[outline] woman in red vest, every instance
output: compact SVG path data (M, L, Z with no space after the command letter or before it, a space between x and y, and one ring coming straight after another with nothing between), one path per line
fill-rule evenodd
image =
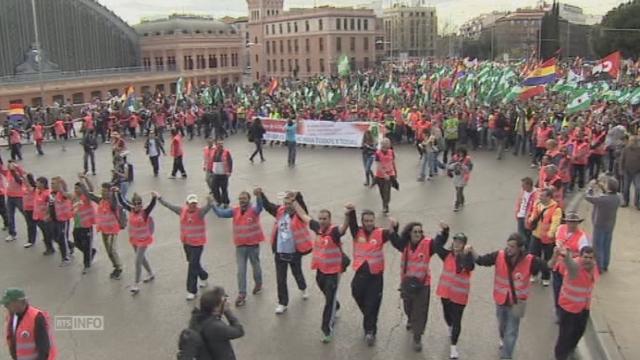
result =
M39 122L34 125L33 125L32 129L34 137L34 141L36 146L36 150L39 156L40 155L44 155L44 153L42 149L42 145L44 138L44 134L45 128L41 122Z
M43 255L51 255L55 253L53 246L53 242L55 235L55 230L51 214L50 203L51 192L48 185L48 179L45 177L39 177L36 181L36 190L34 200L34 207L33 218L37 223L38 226L41 230L46 249Z
M198 200L197 195L191 194L187 196L185 206L180 207L167 202L159 195L155 192L152 192L152 196L156 197L160 203L162 205L179 216L180 220L180 237L188 264L187 280L186 283L187 293L186 300L190 301L196 298L199 278L201 280L200 287L205 287L208 285L207 280L209 276L202 266L200 261L202 253L207 242L207 237L205 215L213 207L213 198L207 197L207 204L202 208L198 206Z
M457 348L457 344L461 330L461 322L464 310L468 303L470 288L471 273L475 266L473 258L470 252L471 247L467 245L467 236L463 233L458 233L453 236L453 241L451 249L444 249L444 242L438 242L435 250L438 255L443 261L443 268L440 277L436 293L441 299L445 320L449 328L450 340L450 359L458 359L459 356Z
M383 211L386 215L389 211L389 206L391 194L391 187L398 189L397 174L394 151L391 147L391 141L387 138L382 140L380 149L376 151L375 156L376 165L375 180L374 184L378 185L383 207Z
M11 160L22 160L21 147L21 132L17 126L15 126L10 129L9 136L9 141L11 156Z
M149 283L155 279L152 269L146 257L146 251L153 242L154 223L153 219L150 215L155 206L157 198L155 193L152 193L152 199L145 209L143 203L141 196L136 193L133 194L131 202L124 199L117 187L113 187L112 191L116 192L118 200L123 209L129 212L128 228L129 232L129 240L136 254L135 265L135 283L129 289L132 295L136 295L140 290L139 286L141 278L142 266L147 271L148 275L142 282Z
M23 207L23 211L26 223L27 229L27 241L24 245L24 248L30 248L35 244L37 232L37 226L36 222L33 217L34 211L34 205L36 188L36 184L32 174L28 173L25 178L25 181L23 182L24 188L24 193L22 203Z
M401 283L400 288L404 311L408 318L406 328L413 332L413 347L416 352L422 351L421 339L426 325L428 316L431 282L430 260L437 248L442 246L447 240L449 233L448 225L440 223L441 230L435 240L425 235L422 224L418 222L411 222L406 225L402 231L399 238L392 238L392 245L402 253L401 264Z
M171 133L172 137L170 145L170 155L174 158L173 163L172 171L170 177L168 178L175 179L177 173L180 172L183 178L187 178L187 174L183 164L183 157L184 153L182 136L179 134L178 130L174 128Z
M58 176L51 178L51 195L54 211L54 219L53 219L55 239L59 246L61 252L62 262L60 266L67 266L71 264L70 256L73 254L73 245L69 240L69 235L70 219L73 218L73 214L72 195L68 193L66 184L62 178Z
M577 182L579 189L583 189L585 184L585 172L590 153L590 144L581 129L576 136L576 138L573 143L573 151L571 155L572 175L569 191L573 191L576 183Z
M74 193L72 194L74 226L73 233L74 243L83 254L83 274L88 273L96 251L93 245L93 228L96 221L96 210L92 201L86 194L87 190L83 180L86 176L82 173L78 175L80 181L74 184Z

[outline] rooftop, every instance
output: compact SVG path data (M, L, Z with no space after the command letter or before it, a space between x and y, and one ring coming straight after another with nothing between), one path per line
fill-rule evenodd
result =
M225 35L236 34L235 28L229 24L209 16L201 15L177 14L173 14L166 18L156 19L151 20L149 19L142 20L142 22L133 26L137 33L142 36L155 36L179 34L196 34Z

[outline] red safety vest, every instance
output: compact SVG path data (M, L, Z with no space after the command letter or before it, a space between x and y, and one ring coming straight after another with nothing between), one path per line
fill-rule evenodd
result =
M263 231L260 222L259 215L252 206L249 206L243 214L240 207L237 206L232 209L233 214L233 218L232 222L233 226L233 238L235 246L251 246L256 245L265 240Z
M13 128L10 132L10 144L20 144L21 142L21 137L20 132L14 129Z
M339 274L342 270L342 253L340 247L335 242L331 235L336 227L331 225L324 233L317 234L316 239L314 242L312 256L311 269L316 269L324 274Z
M230 154L228 150L223 148L223 152L221 157L222 169L219 169L224 171L224 175L227 175L227 176L231 174L231 169L229 166L229 158ZM213 152L211 162L212 160L212 171L216 174L223 175L218 172L216 172L219 165L215 160L216 156L216 152L215 151Z
M471 272L465 270L459 273L456 270L456 257L451 251L444 260L443 268L440 277L437 289L436 294L442 298L447 299L457 304L464 305L468 304L468 298L470 290L470 286Z
M544 129L542 127L538 127L536 131L536 147L541 148L545 148L546 146L546 142L550 137L552 133L552 128L548 127Z
M6 340L10 348L14 339L15 340L16 360L32 360L38 358L38 351L36 347L35 328L36 317L41 313L45 316L50 346L49 351L48 360L55 360L57 356L57 348L54 340L50 318L49 314L29 305L25 313L16 328L14 334L13 327L13 320L11 316L7 314L6 321Z
M576 165L587 165L590 152L590 144L585 141L580 143L576 141L574 144L573 152L571 162Z
M13 174L13 172L9 171L7 171L7 181L6 195L10 197L22 197L24 193L24 190L22 184L19 184L16 180Z
M174 136L171 143L170 154L173 157L183 156L183 154L182 137L178 134L179 135Z
M215 152L215 146L210 148L208 146L203 149L204 167L206 171L212 171L213 163L213 155Z
M309 253L313 247L313 239L307 224L302 221L298 216L294 215L291 219L291 230L295 245L296 251L303 254ZM284 206L280 206L277 211L276 220L273 227L272 234L272 243L276 242L278 226L280 219L285 215L286 207Z
M199 216L201 210L198 206L195 211L189 211L187 206L182 208L180 216L180 238L183 243L192 246L201 246L205 245L207 241L206 232L206 227L204 219Z
M145 219L142 211L136 213L132 211L129 216L129 230L128 228L129 236L129 240L132 245L137 246L147 246L153 243L153 233L154 227L153 223L153 219L150 215Z
M64 122L61 120L57 120L54 124L54 129L57 136L64 135L66 132L64 125Z
M600 134L596 135L594 139L592 140L592 144L595 145L599 143L595 148L591 149L591 153L597 155L602 155L606 154L606 146L605 141L601 140L607 135L606 131L601 131Z
M61 192L56 192L55 197L56 201L54 203L54 207L57 221L67 221L73 217L73 207L71 199L65 198Z
M43 126L38 124L36 126L35 124L33 128L34 132L34 138L36 141L40 141L43 140L44 137L43 132Z
M119 222L116 214L112 211L111 207L111 203L107 200L101 199L98 205L97 212L96 221L96 225L97 231L106 234L118 234L121 230Z
M513 304L513 297L509 279L506 255L504 250L499 250L495 264L494 288L493 295L495 301L497 305ZM531 264L534 257L530 254L526 254L515 266L511 274L513 281L516 297L520 300L527 300L530 288Z
M376 151L377 165L376 172L375 176L379 178L383 178L386 176L395 176L396 174L395 166L394 161L395 157L393 149L389 149L385 152L378 150Z
M85 195L81 195L80 200L74 204L74 212L78 217L80 227L85 228L91 228L96 222L96 211L94 206L90 199L88 199Z
M34 207L33 219L37 221L50 221L49 204L50 189L39 190L37 189L35 194Z
M24 188L23 199L23 210L28 211L33 211L34 209L35 193L35 188L31 188L31 186L25 184Z
M367 236L364 229L360 228L357 233L353 243L354 250L353 253L354 259L353 264L353 268L356 272L365 262L368 263L369 269L372 274L379 274L384 271L383 234L383 228L376 228Z
M583 267L579 258L576 262L579 267L576 278L571 279L566 268L564 270L563 281L558 300L558 305L567 312L578 314L584 310L589 310L591 304L592 294L595 283L599 277L599 270L595 267L593 268L592 273L587 272Z
M407 277L415 277L422 283L425 285L430 285L431 277L429 264L431 257L431 244L433 240L430 238L426 237L421 239L415 250L411 250L411 244L407 244L402 254L401 263L401 282Z
M5 175L0 172L0 196L4 196L6 194L7 184L7 179Z
M578 254L580 250L580 239L586 235L583 231L579 229L573 233L569 237L568 229L568 225L563 224L558 227L556 233L555 244L559 247L563 247L569 250L574 254ZM553 268L554 271L559 271L560 265L564 259L564 255L559 255L556 263Z

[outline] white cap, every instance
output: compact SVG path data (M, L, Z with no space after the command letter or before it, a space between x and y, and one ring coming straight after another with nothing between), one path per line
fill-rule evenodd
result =
M197 205L198 201L198 198L196 194L191 194L187 196L186 200L187 204L196 203Z

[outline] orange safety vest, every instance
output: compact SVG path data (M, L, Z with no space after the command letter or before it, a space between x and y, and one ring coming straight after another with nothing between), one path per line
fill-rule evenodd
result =
M111 208L111 204L108 200L101 199L98 205L97 211L96 222L96 227L98 231L104 234L117 234L120 232L121 228L116 215Z
M331 235L336 227L331 225L326 232L317 234L313 247L312 256L311 269L316 269L324 274L339 274L342 270L342 252L339 246L335 242Z
M78 216L79 220L80 227L85 228L91 228L96 222L96 211L94 206L90 199L88 199L85 195L81 195L80 200L74 204L74 213Z
M586 165L588 162L588 158L590 154L590 144L586 141L579 143L574 141L574 147L571 162L577 165Z
M599 272L596 266L592 269L593 273L587 272L583 267L579 258L576 262L579 267L576 278L572 279L568 274L566 266L564 270L563 281L558 300L558 305L567 312L578 314L584 310L589 310L591 304L592 294L595 284L599 277Z
M223 149L221 160L220 162L216 162L215 159L216 155L216 151L211 155L212 167L212 173L219 175L227 175L227 176L231 174L231 169L229 166L229 158L230 154L227 149ZM222 165L222 168L217 168Z
M586 235L583 230L578 229L573 233L569 237L568 229L568 225L563 224L558 227L556 233L556 237L555 242L556 246L565 248L569 250L574 254L578 254L580 250L580 239ZM564 255L559 255L558 259L555 264L553 268L554 271L559 271L560 265L564 259Z
M383 234L383 228L376 228L367 236L364 229L360 228L357 233L353 243L354 250L353 253L354 259L353 264L353 268L356 272L365 262L368 263L371 274L380 274L384 271Z
M456 270L456 257L451 251L444 260L443 268L440 277L437 289L435 294L442 298L447 299L457 304L464 305L468 304L468 298L470 290L470 284L471 272L466 270L459 273Z
M7 171L7 181L6 195L9 197L22 197L24 193L23 186L17 182L12 172L11 171ZM21 170L16 170L19 171Z
M57 136L64 135L66 132L64 125L64 122L61 120L57 120L54 124L54 129Z
M192 246L201 246L205 245L207 241L206 232L206 225L204 219L199 216L201 210L198 206L195 211L189 211L187 206L182 208L180 216L180 238L183 243Z
M302 221L296 214L291 219L291 230L295 245L296 251L303 254L309 253L313 247L313 239L307 224ZM272 231L272 242L274 245L277 239L278 224L281 218L285 215L286 207L281 205L277 210L276 219Z
M427 286L430 286L431 277L429 264L431 257L431 244L433 240L425 236L418 244L415 250L411 250L411 244L407 244L402 254L401 265L401 282L407 277L415 277L422 283Z
M385 152L378 150L376 152L376 156L378 161L377 164L376 172L375 176L379 178L383 178L386 176L396 176L396 171L394 162L395 156L393 149L389 149Z
M33 219L37 221L39 220L44 221L50 221L49 204L50 189L45 189L43 190L36 190L34 204L34 208Z
M57 350L52 331L51 322L49 314L29 305L25 313L16 328L14 334L13 327L13 320L11 316L7 314L6 321L6 338L8 346L11 348L13 340L15 342L16 360L32 360L38 358L39 353L36 347L35 328L36 317L41 313L44 315L50 344L48 360L55 360L57 356Z
M150 215L145 219L142 211L136 213L132 211L129 216L129 240L132 245L137 246L147 246L153 243L153 236L154 224L153 219Z
M553 242L551 238L549 237L548 233L550 229L554 213L559 206L557 203L545 209L543 217L539 221L537 226L540 228L540 239L543 244L552 244ZM533 217L537 217L541 210L537 206L535 207ZM531 229L534 231L537 229Z
M514 304L513 296L510 284L506 255L505 250L499 250L495 264L494 288L493 295L495 301L497 305ZM530 288L531 264L534 257L530 254L526 254L516 265L512 271L511 275L513 280L514 288L517 299L524 301L528 298Z
M536 147L541 148L545 148L546 146L546 142L550 137L552 133L552 129L548 126L545 130L541 127L539 127L536 131Z
M61 192L57 192L55 195L56 200L54 203L54 207L57 221L67 221L73 217L73 207L71 199L65 198Z
M24 188L23 199L23 210L28 211L34 211L35 189L25 184Z
M252 206L249 206L243 214L240 207L237 206L232 209L233 215L233 238L235 246L251 246L256 245L265 240L263 231L260 222L259 215Z

